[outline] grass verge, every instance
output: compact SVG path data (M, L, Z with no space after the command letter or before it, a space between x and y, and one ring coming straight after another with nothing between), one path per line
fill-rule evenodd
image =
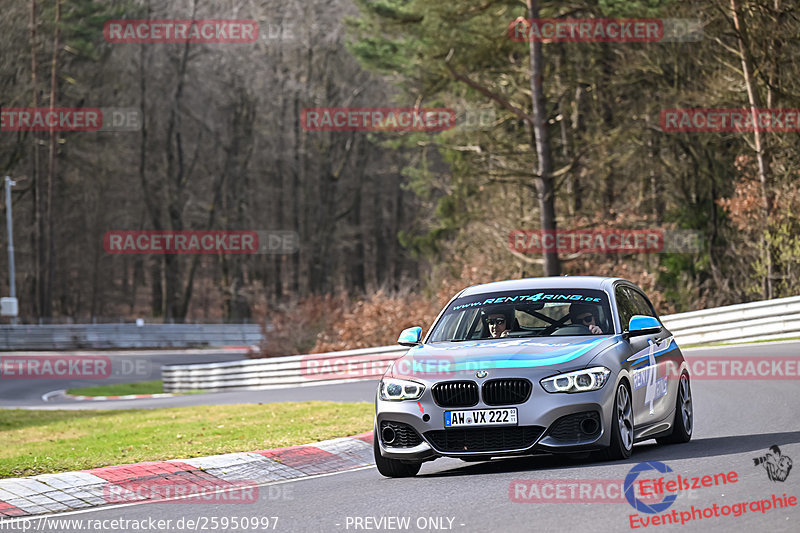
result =
M145 410L56 411L14 410L0 410L0 477L17 477L155 460L179 459L233 452L250 451L308 443L371 431L374 406L369 403L293 402L285 403L199 406Z
M117 384L68 389L67 394L79 396L89 396L93 397L102 396L116 396L133 395L156 394L163 393L163 384L161 380L133 383Z

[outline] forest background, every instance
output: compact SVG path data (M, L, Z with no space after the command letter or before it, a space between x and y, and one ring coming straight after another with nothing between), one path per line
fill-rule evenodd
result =
M470 284L502 279L549 275L610 275L628 278L646 290L662 314L799 294L800 286L800 147L798 131L674 132L661 128L661 111L675 108L800 109L800 5L789 0L524 0L328 0L4 0L0 20L0 107L118 107L138 110L142 127L128 132L0 132L0 176L12 176L18 298L22 321L37 323L134 320L178 322L257 322L270 325L264 356L391 344L404 326L429 325L448 298ZM291 230L299 235L299 252L281 255L120 255L106 253L102 238L109 230L207 230ZM552 228L693 230L702 237L698 252L638 254L524 254L509 248L509 232ZM533 18L629 18L691 21L692 33L662 42L525 42L508 37L512 21ZM105 21L119 19L253 19L259 23L259 39L251 44L119 44L103 39ZM314 107L449 107L458 114L458 127L440 132L322 132L303 129L301 111ZM2 253L0 283L8 287L8 265Z

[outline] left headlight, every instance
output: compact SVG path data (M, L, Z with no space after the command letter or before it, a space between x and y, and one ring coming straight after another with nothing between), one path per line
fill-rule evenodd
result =
M595 367L587 369L561 374L542 379L540 382L541 386L548 392L553 393L558 393L562 392L567 393L584 392L597 390L603 387L610 373L610 369L603 367Z
M389 378L385 378L380 381L379 394L381 400L397 401L404 400L416 400L420 398L425 390L425 386L413 381Z

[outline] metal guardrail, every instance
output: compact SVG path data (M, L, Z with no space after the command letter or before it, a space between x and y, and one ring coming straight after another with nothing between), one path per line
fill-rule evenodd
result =
M210 391L289 387L360 380L380 377L392 362L407 351L408 347L389 346L327 353L193 365L170 365L161 367L164 392L182 392L199 389Z
M386 346L377 348L232 362L161 367L165 392L180 392L200 389L210 391L288 387L379 378L391 362L409 350L401 346ZM800 296L670 315L661 317L662 321L674 335L679 344L688 345L776 339L800 333Z
M678 342L685 345L765 340L773 340L795 335L800 336L800 296L728 306L665 316L661 320L673 334Z
M184 348L205 346L258 345L263 339L260 326L256 324L145 324L141 326L125 324L35 325L0 325L0 351L102 349L151 348Z

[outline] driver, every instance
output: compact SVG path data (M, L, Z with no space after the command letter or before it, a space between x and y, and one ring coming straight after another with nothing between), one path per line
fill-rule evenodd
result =
M570 305L569 312L571 323L575 325L582 325L588 328L592 334L598 335L604 333L597 323L598 321L596 314L596 306L585 304L574 303Z
M498 338L507 336L512 326L513 311L512 313L501 311L491 313L486 315L485 319L489 329L490 337L493 338Z

